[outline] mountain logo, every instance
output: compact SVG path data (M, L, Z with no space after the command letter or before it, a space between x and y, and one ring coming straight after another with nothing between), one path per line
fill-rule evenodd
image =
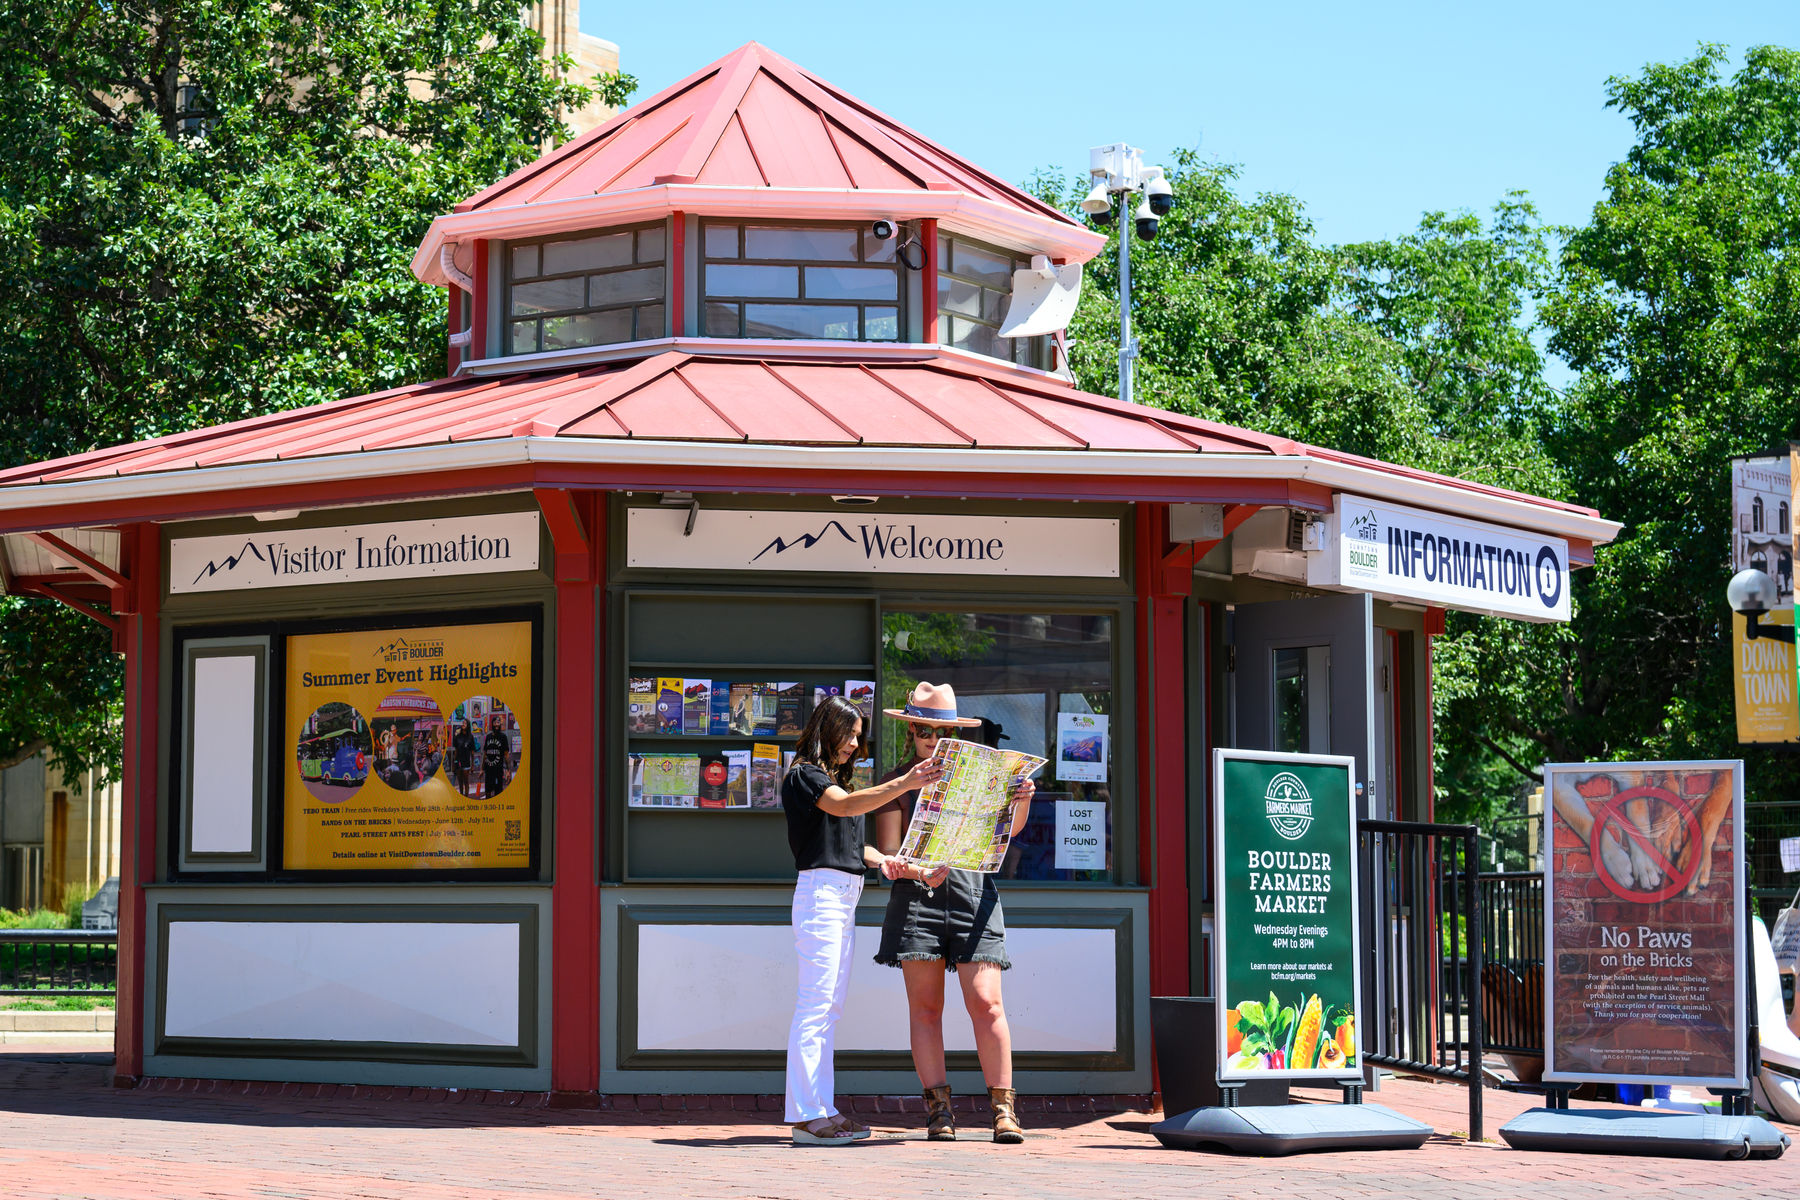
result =
M856 540L838 520L832 518L817 533L803 534L791 541L779 536L773 539L749 561L754 562L773 550L777 556L793 548L810 549L834 530L846 541L855 546Z
M210 560L195 577L193 583L197 584L204 578L208 578L234 570L247 553L267 565L269 561L253 541L247 540L242 549L235 554L225 557L221 563L218 559Z
M1348 531L1350 537L1360 540L1374 542L1380 540L1379 524L1373 511L1365 510L1350 520Z

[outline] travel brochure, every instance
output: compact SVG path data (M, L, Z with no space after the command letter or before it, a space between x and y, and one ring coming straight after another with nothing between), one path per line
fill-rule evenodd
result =
M716 753L628 754L628 808L642 809L780 810L781 779L792 765L794 752L769 743L756 743L748 748L727 749ZM868 758L854 762L851 791L872 786L874 759Z
M831 696L842 696L861 713L866 731L874 727L876 683L868 680L845 680L841 685L770 681L740 681L663 677L631 677L627 689L627 734L680 734L688 736L799 736L814 708Z

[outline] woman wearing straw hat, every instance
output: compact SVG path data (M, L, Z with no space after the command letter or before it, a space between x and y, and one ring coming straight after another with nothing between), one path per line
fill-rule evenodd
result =
M956 869L929 872L894 860L919 794L916 787L875 811L875 847L881 853L883 874L894 881L876 962L902 969L908 1002L911 1052L927 1106L928 1136L932 1141L956 1139L945 1060L942 1023L946 974L955 971L974 1030L978 1056L992 1106L993 1140L1004 1145L1024 1141L1015 1110L1009 1029L1001 997L1001 972L1010 966L1005 947L1003 914L992 874ZM901 779L931 757L938 740L957 729L980 726L980 718L959 718L952 687L920 682L903 709L884 709L886 715L906 721L910 758L883 780ZM1028 778L1014 788L1011 833L1016 836L1026 823L1034 786Z

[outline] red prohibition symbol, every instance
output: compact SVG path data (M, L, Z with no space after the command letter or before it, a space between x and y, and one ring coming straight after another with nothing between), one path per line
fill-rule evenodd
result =
M1679 795L1660 787L1641 786L1626 790L1603 802L1595 813L1590 839L1590 856L1597 876L1608 890L1620 899L1639 904L1654 904L1678 894L1694 877L1701 862L1700 823L1691 805ZM1687 836L1685 844L1693 847L1694 852L1685 871L1665 857L1653 838L1632 821L1625 810L1629 802L1640 799L1671 807L1682 822ZM1651 890L1639 890L1614 878L1605 864L1602 850L1608 829L1615 825L1624 837L1635 842L1644 855L1663 872L1663 885Z

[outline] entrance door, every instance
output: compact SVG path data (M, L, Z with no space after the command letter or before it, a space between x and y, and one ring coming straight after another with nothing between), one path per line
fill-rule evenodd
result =
M1231 746L1242 749L1346 755L1356 758L1357 815L1389 817L1375 780L1390 774L1377 766L1374 632L1370 597L1361 593L1236 606L1232 632L1235 660Z

